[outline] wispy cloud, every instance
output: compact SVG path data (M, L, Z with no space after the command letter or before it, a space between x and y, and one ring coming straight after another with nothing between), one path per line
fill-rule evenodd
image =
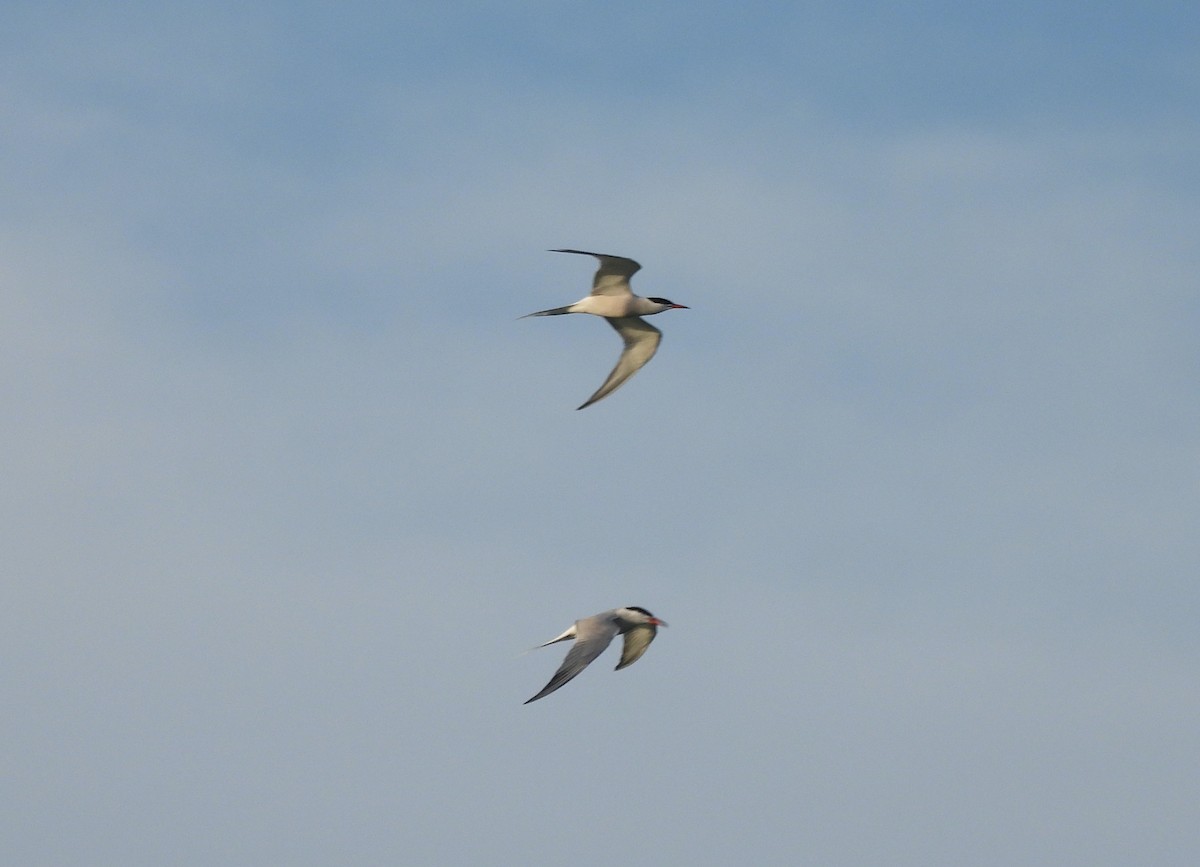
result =
M0 68L7 144L0 158L0 352L7 580L0 591L0 643L11 666L6 758L12 780L1 849L13 863L347 861L611 860L614 834L631 833L669 864L740 859L963 864L986 850L1018 863L1174 863L1196 848L1182 768L1194 766L1195 573L1197 196L1192 52L1165 6L1141 10L1130 48L1117 40L1130 18L1030 8L1036 29L984 11L868 17L840 8L621 6L581 17L548 4L455 6L145 10L139 15L7 13L21 39ZM589 265L542 251L562 245L632 255L644 264L634 286L692 306L663 319L663 350L620 394L580 414L571 409L602 380L620 349L610 330L588 317L514 321L587 291ZM613 676L601 665L533 713L519 704L556 664L550 656L512 656L574 617L617 604L644 604L671 621L652 662Z

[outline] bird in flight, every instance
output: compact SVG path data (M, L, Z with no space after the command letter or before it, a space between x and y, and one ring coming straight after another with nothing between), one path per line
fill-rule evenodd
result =
M604 317L624 340L624 348L616 365L600 388L577 409L583 409L611 394L651 359L657 350L662 336L661 331L640 318L672 309L689 309L664 298L636 296L631 289L629 280L641 267L636 261L622 257L569 249L550 251L594 256L600 263L589 295L570 305L536 312L520 318L561 315L571 313L586 313Z
M645 609L637 606L627 606L603 612L577 621L559 636L538 647L544 647L558 642L574 639L574 643L560 667L543 689L524 703L528 704L542 698L558 689L575 677L605 650L617 634L624 634L624 643L620 661L615 670L619 670L636 662L644 653L656 635L657 627L669 625Z

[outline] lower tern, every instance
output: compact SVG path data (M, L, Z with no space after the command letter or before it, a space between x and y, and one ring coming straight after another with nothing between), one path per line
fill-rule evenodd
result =
M669 625L645 609L637 606L628 606L603 612L577 621L559 636L538 647L545 647L558 642L574 639L574 643L557 672L540 692L525 702L527 704L547 696L574 678L606 649L617 634L624 634L624 643L620 661L615 670L619 670L636 662L644 653L656 635L657 627Z
M641 267L636 261L622 257L570 249L550 251L594 256L601 264L595 274L591 291L588 296L570 305L536 312L520 318L561 315L571 313L586 313L604 317L623 339L624 348L616 365L600 388L577 409L582 409L602 399L617 389L653 357L661 340L661 331L640 318L672 309L689 309L684 305L674 303L665 298L636 296L631 289L629 280Z

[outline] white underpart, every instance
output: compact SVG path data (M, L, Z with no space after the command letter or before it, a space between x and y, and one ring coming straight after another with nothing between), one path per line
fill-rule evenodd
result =
M590 295L571 305L570 309L572 313L586 313L609 318L619 318L650 315L667 310L667 306L636 295Z

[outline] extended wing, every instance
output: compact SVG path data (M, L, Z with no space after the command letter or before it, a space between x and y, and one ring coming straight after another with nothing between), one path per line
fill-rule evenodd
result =
M609 618L602 619L598 617L580 621L576 625L578 630L576 640L559 669L540 692L525 702L527 704L537 700L557 690L579 674L607 648L618 631L616 623Z
M582 409L602 399L617 389L652 358L657 350L662 338L661 331L638 317L606 318L606 320L620 335L624 342L624 349L616 365L600 388L583 404L576 409Z
M600 266L594 276L591 295L626 295L633 294L628 280L642 267L635 260L622 257L569 249L551 251L587 255L592 256L599 260Z
M620 670L636 662L644 653L656 636L657 630L653 624L634 628L625 633L623 651L620 661L615 670Z

